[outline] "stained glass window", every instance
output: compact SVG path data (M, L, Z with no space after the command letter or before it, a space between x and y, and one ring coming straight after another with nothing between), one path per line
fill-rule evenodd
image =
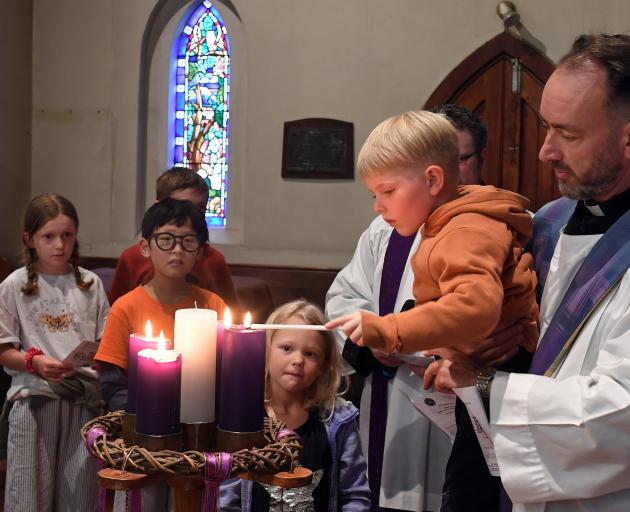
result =
M192 11L176 41L175 92L174 138L173 156L175 165L184 165L197 171L208 183L210 193L205 218L210 227L224 227L226 223L227 182L228 176L229 87L230 70L228 37L219 12L206 0Z

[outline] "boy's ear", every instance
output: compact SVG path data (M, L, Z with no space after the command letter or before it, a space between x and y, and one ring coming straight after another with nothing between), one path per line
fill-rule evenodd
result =
M445 183L445 172L442 167L432 164L427 167L424 172L429 193L432 196L437 196L441 192L444 187Z
M22 239L24 244L30 248L33 248L33 245L32 240L28 233L26 231L22 233Z
M150 251L149 242L144 238L143 237L140 241L140 251L142 255L146 258L150 258Z

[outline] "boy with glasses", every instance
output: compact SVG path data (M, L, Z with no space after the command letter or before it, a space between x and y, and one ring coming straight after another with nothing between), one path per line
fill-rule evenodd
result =
M101 392L109 410L124 409L127 401L127 376L128 341L130 333L144 333L147 320L151 321L154 333L164 332L166 338L173 339L175 314L178 309L195 307L215 310L221 318L227 304L217 295L191 283L186 278L201 254L202 248L208 241L208 231L203 214L190 202L167 198L151 206L145 214L142 223L142 238L140 242L141 255L150 260L154 270L152 278L146 284L138 286L115 302L108 318L98 351L95 357L99 364L101 377Z

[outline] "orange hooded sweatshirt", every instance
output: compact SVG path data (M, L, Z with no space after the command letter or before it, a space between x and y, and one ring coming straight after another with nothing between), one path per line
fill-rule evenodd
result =
M413 292L417 306L408 311L381 317L362 313L363 339L367 346L387 352L397 351L407 353L439 347L456 347L466 343L484 340L495 330L520 322L525 328L525 348L532 353L535 349L538 337L538 308L535 297L536 277L532 267L532 256L522 250L531 237L533 228L530 214L526 211L529 201L520 195L489 186L459 186L457 198L437 208L429 217L423 226L420 246L412 261L414 276Z

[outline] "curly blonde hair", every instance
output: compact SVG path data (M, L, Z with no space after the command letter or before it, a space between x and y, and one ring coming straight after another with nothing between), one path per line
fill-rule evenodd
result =
M329 419L334 409L337 396L346 392L349 384L348 376L332 332L328 331L321 331L320 334L324 343L324 359L322 363L322 373L306 392L304 407L309 410L316 408L320 408L320 418ZM308 325L322 325L326 322L324 315L320 308L304 299L300 299L285 304L274 310L265 323L274 324L282 324L292 317L298 317ZM269 374L267 367L265 381L265 401L271 400ZM273 330L267 330L267 363L271 345L274 335L279 331Z

